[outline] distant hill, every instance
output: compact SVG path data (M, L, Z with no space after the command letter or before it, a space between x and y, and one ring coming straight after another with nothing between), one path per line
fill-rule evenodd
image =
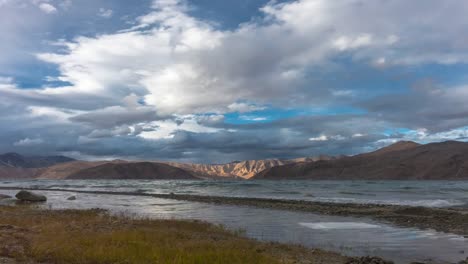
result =
M413 180L468 179L468 143L452 141L422 145L412 142L400 142L373 152L332 160L325 160L313 162L292 163L267 169L254 176L253 179L321 179L338 180L345 179L402 180Z
M39 176L43 171L47 167L58 164L74 161L75 160L64 156L23 156L19 154L15 153L0 154L0 179L20 179L35 178Z
M37 176L41 174L42 169L40 168L16 168L12 167L0 166L0 179L33 179L39 177Z
M66 177L66 179L193 179L191 180L198 179L188 172L182 169L165 164L148 162L137 162L133 163L108 163L94 167L81 170Z
M51 166L56 164L74 161L74 159L68 157L62 156L23 156L19 154L15 153L8 153L0 155L0 166L4 167L21 168L41 168Z

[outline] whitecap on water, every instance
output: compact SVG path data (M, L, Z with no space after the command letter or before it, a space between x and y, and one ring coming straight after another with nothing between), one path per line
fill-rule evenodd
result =
M380 228L381 226L373 224L366 223L360 222L318 222L314 223L299 223L299 225L309 228L314 229L365 229L376 228Z

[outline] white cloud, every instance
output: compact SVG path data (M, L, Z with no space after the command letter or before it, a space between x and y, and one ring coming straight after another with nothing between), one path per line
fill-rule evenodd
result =
M33 106L29 106L27 109L32 118L41 118L46 117L46 118L54 120L55 122L64 123L68 123L69 121L68 119L72 117L84 113L81 111L74 111L66 109L55 108L53 107Z
M256 121L254 122L265 121L269 119L265 117L261 117L250 115L243 115L239 116L240 119L248 121Z
M24 147L31 146L39 145L45 142L42 139L38 138L34 139L26 138L24 139L23 139L14 143L15 147L16 146Z
M4 5L6 5L12 2L12 0L0 0L0 7Z
M51 14L55 13L57 12L57 8L51 4L47 3L40 3L38 6L40 10L44 12L44 13Z
M366 134L356 133L352 135L353 138L357 138L366 136Z
M197 133L213 133L221 131L223 129L212 128L203 126L199 124L195 118L190 118L185 120L182 124L178 124L178 123L171 120L158 121L152 122L148 124L154 127L154 130L150 131L145 131L140 134L140 137L153 140L160 139L169 139L174 138L174 132L179 131L185 131Z
M343 136L339 135L328 136L323 134L317 137L312 137L308 139L311 141L321 141L338 140L343 140L347 139Z
M100 8L98 14L99 16L104 18L108 18L112 17L113 14L113 10L111 9Z
M362 34L353 38L351 37L342 36L337 39L333 42L333 45L341 51L344 51L348 49L353 49L368 46L372 44L372 35L368 34Z
M266 109L266 108L262 106L258 106L254 104L252 104L241 102L237 102L239 103L233 103L229 105L228 106L229 111L244 113L249 112L262 110Z
M327 141L329 138L325 135L321 135L317 137L312 137L308 139L311 141Z
M13 83L13 78L9 77L1 77L0 75L0 86L1 84L5 85L9 84L8 85Z
M354 91L352 90L333 90L332 93L334 96L345 97L351 96L354 95Z

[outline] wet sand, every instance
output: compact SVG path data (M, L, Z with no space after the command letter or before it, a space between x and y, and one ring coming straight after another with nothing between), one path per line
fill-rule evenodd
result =
M263 208L309 212L319 214L344 216L363 217L367 217L404 227L414 227L422 229L432 229L443 232L451 233L468 237L468 209L462 208L435 208L394 205L361 204L343 203L335 203L292 200L253 198L193 195L177 194L173 193L169 194L151 194L132 192L87 191L80 190L60 189L36 189L32 188L26 190L39 191L53 191L94 194L118 195L139 196L168 199L224 205L249 206ZM18 190L21 188L7 187L0 187L0 189L9 190Z

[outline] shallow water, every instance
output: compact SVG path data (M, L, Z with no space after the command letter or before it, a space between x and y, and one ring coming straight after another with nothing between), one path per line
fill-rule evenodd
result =
M49 199L47 203L41 206L54 209L71 208L81 209L96 208L108 209L113 212L141 216L168 219L197 219L222 224L234 230L243 229L247 236L266 241L274 241L301 244L309 247L320 248L336 251L349 255L376 255L391 259L399 263L406 263L431 259L436 263L453 263L465 258L468 252L468 239L461 236L411 228L401 228L364 218L326 216L307 213L233 206L218 206L200 203L177 201L150 197L128 196L116 196L96 194L76 194L72 193L47 191L42 193L47 195ZM115 183L94 183L107 186L118 185L119 190L123 189L128 190L135 187L126 185L123 181ZM0 193L14 195L16 191L6 191L0 190ZM77 201L68 201L67 197L77 195ZM96 190L95 186L84 186L89 188ZM147 186L153 184L158 183L146 183ZM182 185L189 184L185 181Z
M402 205L436 207L460 206L468 207L468 181L163 181L141 180L123 180L119 181L103 180L84 181L80 180L35 180L31 181L0 181L0 186L22 186L26 187L95 190L118 191L149 193L168 193L208 195L238 197L250 197L305 200L330 202L351 203L396 204Z

